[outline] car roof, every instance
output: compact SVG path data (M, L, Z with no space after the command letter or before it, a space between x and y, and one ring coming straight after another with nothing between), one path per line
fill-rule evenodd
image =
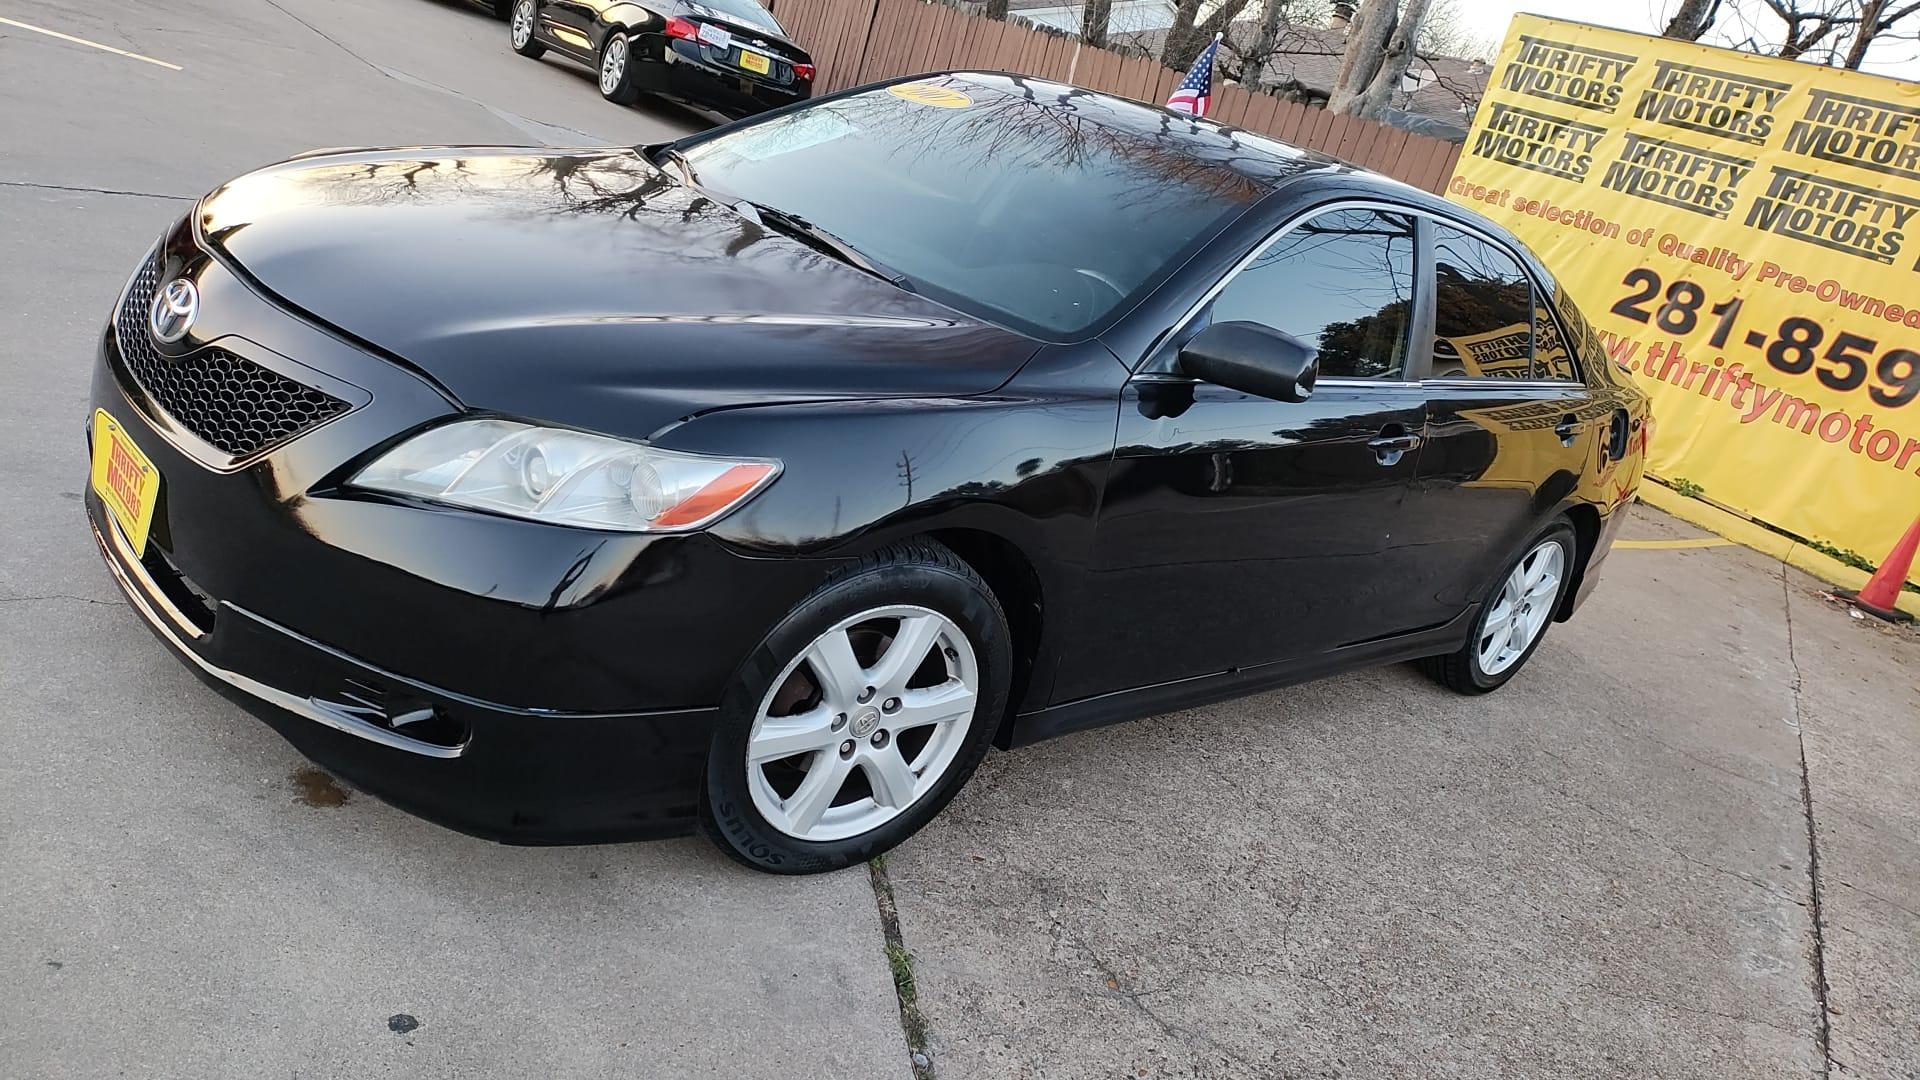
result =
M892 80L888 83L944 79L962 81L977 90L1020 96L1120 134L1135 136L1156 153L1184 154L1198 161L1231 169L1271 192L1296 185L1308 187L1338 186L1344 195L1375 195L1425 212L1467 221L1525 251L1525 245L1499 224L1468 208L1392 177L1266 135L1096 91L1009 72L958 70Z
M1530 248L1507 228L1470 208L1399 180L1266 135L1108 94L1012 72L963 69L904 77L850 90L849 94L900 83L939 80L963 83L970 94L992 93L1019 97L1119 135L1138 138L1144 152L1185 155L1199 165L1228 168L1277 197L1258 200L1267 210L1249 214L1246 219L1257 229L1322 198L1376 197L1436 217L1464 223L1503 242L1526 261L1535 273L1552 285L1557 278Z
M1021 98L1072 117L1076 122L1094 124L1112 133L1138 139L1144 149L1157 154L1181 154L1203 164L1226 167L1270 190L1310 176L1338 173L1401 187L1398 181L1363 170L1320 153L1253 132L1099 92L1009 72L962 70L915 76L905 81L945 79L966 83L970 89Z

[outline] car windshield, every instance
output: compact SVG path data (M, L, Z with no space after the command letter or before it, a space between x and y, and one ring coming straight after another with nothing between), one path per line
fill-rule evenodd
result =
M769 11L753 0L692 0L686 5L692 14L709 15L726 20L754 25L784 35L784 30Z
M696 183L716 196L774 207L828 232L903 278L906 286L960 310L1038 337L1067 341L1096 332L1128 309L1271 185L1246 167L1248 135L1195 126L1125 102L1034 80L940 76L825 101L689 145L682 152ZM1264 140L1260 154L1288 151Z

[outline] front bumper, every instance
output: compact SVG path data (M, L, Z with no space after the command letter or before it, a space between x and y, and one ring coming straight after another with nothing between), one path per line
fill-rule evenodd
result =
M498 705L418 682L372 666L231 604L221 604L211 631L201 633L129 548L96 496L88 494L88 513L103 559L147 627L205 683L272 726L304 755L352 785L408 811L466 833L507 843L550 843L649 838L685 832L692 823L699 776L716 711L711 709L615 714L541 712ZM431 711L432 741L413 738L391 718Z
M341 489L337 481L370 451L462 409L416 375L287 313L215 263L193 253L178 235L161 249L165 278L191 274L199 283L203 313L188 347L221 349L310 384L317 373L358 389L354 409L247 458L213 457L154 402L125 363L112 325L99 340L90 409L106 409L162 476L146 550L137 557L91 490L86 507L103 557L144 622L203 680L265 720L311 759L367 792L461 831L504 841L541 843L630 839L681 832L690 824L717 708L732 675L764 634L835 565L827 560L746 558L707 534L648 536L592 532L436 507Z

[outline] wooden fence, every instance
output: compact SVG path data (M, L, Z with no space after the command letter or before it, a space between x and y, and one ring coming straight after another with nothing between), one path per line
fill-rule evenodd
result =
M977 16L932 0L775 0L769 5L791 36L812 54L817 68L815 91L823 94L882 79L948 69L1004 70L1160 105L1184 75L1153 61L1084 46L1077 38ZM1279 99L1217 82L1210 119L1309 148L1431 191L1439 192L1451 175L1460 150L1457 145L1371 121Z

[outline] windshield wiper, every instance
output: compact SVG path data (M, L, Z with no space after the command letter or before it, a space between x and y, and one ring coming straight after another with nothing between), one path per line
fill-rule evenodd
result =
M798 215L773 207L742 199L734 203L734 208L752 217L758 222L809 245L819 251L884 280L908 292L915 291L905 276L877 261L833 234Z
M916 291L904 275L877 261L833 234L798 215L770 206L718 192L700 183L691 164L680 151L669 145L657 148L655 162L670 161L679 167L686 185L703 195L726 204L759 223L805 243L816 250L882 279L907 292Z
M650 148L650 155L657 166L662 160L671 161L678 166L687 182L691 185L697 185L697 179L691 164L682 152L669 145L656 148Z

